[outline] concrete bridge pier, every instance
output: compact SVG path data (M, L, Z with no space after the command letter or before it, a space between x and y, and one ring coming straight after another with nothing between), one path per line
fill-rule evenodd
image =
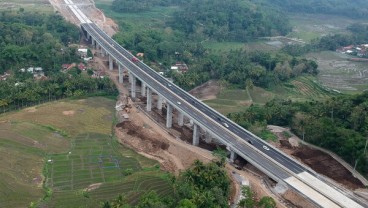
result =
M148 112L151 111L152 107L152 91L148 86L147 91L147 104L146 109Z
M206 133L205 131L205 142L207 143L211 143L213 141L213 137L211 133L207 131Z
M184 114L183 113L179 111L178 116L178 124L179 126L183 126L184 124Z
M167 109L166 122L166 126L167 128L171 128L172 126L172 115L173 109L172 104L171 106L168 102L167 104Z
M159 94L158 95L157 108L160 110L162 110L163 97Z
M119 63L118 65L118 67L119 73L118 71L119 76L118 74L119 78L119 83L122 84L123 82L123 75L124 77L122 67Z
M137 78L131 73L131 78L132 76L131 80L132 78L131 87L131 96L132 98L136 98L136 82Z
M101 47L101 56L104 57L105 55L105 49Z
M129 70L128 72L128 76L129 76L128 82L131 83L132 83L132 74Z
M141 96L143 96L143 98L146 94L146 85L142 80L141 83Z
M230 149L232 148L227 147L227 148L230 152L230 162L232 162L232 164L235 160L237 156L237 154L232 150Z
M194 146L198 146L199 144L200 131L200 127L196 124L194 122L193 127L193 139L192 143Z
M109 56L109 70L112 71L113 69L113 58L110 54Z
M92 46L95 50L96 46L96 43L95 39L92 38Z

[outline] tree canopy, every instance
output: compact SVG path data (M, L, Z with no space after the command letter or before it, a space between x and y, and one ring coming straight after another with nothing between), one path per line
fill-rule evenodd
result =
M263 122L269 124L284 126L290 126L293 132L302 138L304 136L305 141L330 150L340 156L346 161L354 166L357 161L357 170L367 176L368 170L367 154L364 154L364 149L368 133L368 91L362 94L356 95L346 95L337 97L333 97L325 101L292 102L289 100L282 100L276 99L269 102L264 106L252 105L250 108L243 112L229 114L230 118L244 127L249 128L258 122Z
M70 62L76 60L75 49L67 47L68 44L79 40L79 30L73 25L65 21L60 15L56 14L47 15L39 13L3 11L0 16L0 73L1 73L10 69L19 69L24 67L39 66L43 68L45 72L53 71L56 66L60 66L64 60Z

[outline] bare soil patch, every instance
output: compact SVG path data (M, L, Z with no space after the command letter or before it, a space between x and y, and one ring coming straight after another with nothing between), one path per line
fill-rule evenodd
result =
M300 159L314 170L317 172L327 176L332 179L340 183L349 188L354 190L360 188L365 188L361 181L354 177L350 171L349 171L343 166L333 158L329 155L321 151L310 148L306 146L301 147L296 149L292 155Z
M295 145L299 142L295 142L296 139L292 137L287 139L283 133L282 129L288 131L287 129L279 127L272 126L273 132L278 138L278 142L275 142L274 145L284 152L292 156L307 165L315 171L328 177L332 179L341 184L347 188L354 190L360 188L364 188L364 184L359 180L353 176L353 174L340 163L328 154L322 151L309 147L305 145ZM292 140L292 142L289 141Z
M215 80L211 80L189 91L190 94L201 100L207 100L216 99L216 98L220 91L220 86L219 81Z
M73 116L75 113L75 111L71 110L73 111L63 111L63 115L69 116Z

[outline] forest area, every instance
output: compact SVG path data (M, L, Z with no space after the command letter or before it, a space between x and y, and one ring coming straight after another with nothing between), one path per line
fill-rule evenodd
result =
M93 79L82 74L81 71L75 68L66 73L60 72L62 63L70 63L79 60L75 47L69 47L69 44L77 43L79 40L79 31L77 27L65 21L62 16L55 14L48 15L36 13L27 12L22 9L16 12L12 11L3 11L0 16L0 73L8 72L12 76L6 80L0 81L0 112L4 112L44 102L67 97L77 97L89 95L117 95L117 90L108 78L102 79ZM28 72L21 72L20 68L41 67L48 79L35 81L33 75Z

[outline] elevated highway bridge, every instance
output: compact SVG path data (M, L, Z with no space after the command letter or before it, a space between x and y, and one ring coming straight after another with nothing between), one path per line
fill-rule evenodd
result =
M152 92L158 95L157 109L161 109L163 100L165 100L167 106L166 127L171 129L173 121L173 111L175 108L178 112L178 118L177 122L179 126L183 126L184 117L189 118L193 123L193 145L198 145L199 141L199 130L202 129L222 143L226 145L231 154L230 160L233 160L236 155L245 159L280 184L294 190L303 196L317 207L326 207L330 208L337 207L358 208L367 207L366 203L355 197L352 193L335 186L324 179L312 170L275 148L274 148L255 135L230 120L177 86L137 59L128 51L121 46L110 37L95 24L87 18L79 8L70 0L64 0L74 15L79 19L81 27L87 38L95 48L101 49L103 54L107 55L109 59L109 69L113 71L114 61L117 65L119 70L119 82L123 83L123 70L126 69L129 73L129 80L131 84L131 97L136 98L136 82L138 78L141 82L141 88L140 93L147 98L147 102L146 111L152 111Z

